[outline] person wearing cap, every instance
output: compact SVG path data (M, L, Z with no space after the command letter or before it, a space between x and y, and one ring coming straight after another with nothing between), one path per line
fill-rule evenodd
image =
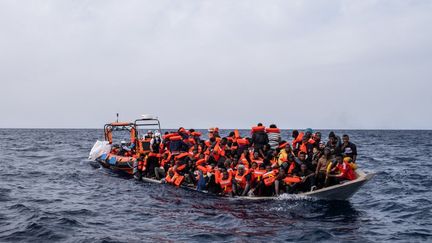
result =
M127 153L131 151L132 148L127 145L126 141L122 140L124 141L121 141L120 151L119 151L118 155L123 156Z

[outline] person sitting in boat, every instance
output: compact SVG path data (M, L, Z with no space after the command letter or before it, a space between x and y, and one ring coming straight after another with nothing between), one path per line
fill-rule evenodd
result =
M302 131L301 133L297 130L293 130L292 135L293 140L292 141L292 149L294 153L294 154L298 154L299 149L302 139L304 135L304 134Z
M324 187L324 183L325 181L327 168L329 164L330 163L331 163L330 149L326 147L325 149L324 147L324 151L319 157L315 172L316 184L318 188L320 188Z
M312 162L313 154L314 145L310 140L309 136L308 135L304 135L306 136L303 136L299 149L301 153L302 152L307 155L306 158L310 163Z
M331 170L327 177L332 178L334 178L334 184L337 184L343 181L348 180L354 180L356 179L356 175L354 171L348 161L349 160L343 160L341 156L337 156L335 160L336 164L335 165Z
M123 140L120 145L120 149L118 153L119 156L125 156L129 154L129 151L130 153L133 147L133 144L132 144L128 146L128 144Z
M300 167L300 171L297 172L296 176L297 176L302 180L299 182L294 184L292 188L293 188L294 192L307 192L311 190L311 188L315 186L315 173L311 171L305 163L302 163Z
M174 166L174 162L172 159L171 153L168 151L166 151L162 154L159 166L154 169L155 171L155 175L156 179L160 180L166 176L166 170L167 172L169 168Z
M233 186L232 173L228 173L230 172L224 169L221 169L221 174L220 178L218 182L221 188L221 194L226 195L232 196L233 190Z
M250 187L251 175L249 170L248 169L247 171L245 166L241 164L242 165L238 165L237 170L234 177L233 184L233 192L235 195L242 196L246 196L249 191Z

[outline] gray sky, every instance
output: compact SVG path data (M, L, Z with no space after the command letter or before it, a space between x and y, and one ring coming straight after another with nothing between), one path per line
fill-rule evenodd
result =
M131 120L145 113L158 114L164 127L195 127L248 128L257 122L274 123L283 128L432 128L432 1L389 0L269 1L166 1L162 0L146 1L96 1L30 1L0 0L0 127L42 127L67 128L102 127L104 123L114 120L117 111L124 120Z

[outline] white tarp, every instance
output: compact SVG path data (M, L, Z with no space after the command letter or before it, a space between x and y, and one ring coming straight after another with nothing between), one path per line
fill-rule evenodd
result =
M88 159L93 161L95 160L103 154L108 154L111 150L111 146L108 141L103 141L97 140L90 152L89 155Z

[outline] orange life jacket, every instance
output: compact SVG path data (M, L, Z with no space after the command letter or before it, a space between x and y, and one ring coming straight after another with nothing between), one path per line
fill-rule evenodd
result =
M230 173L228 173L228 177L229 178L225 179L220 178L219 183L223 191L223 193L228 193L232 192L232 174Z
M296 137L298 138L293 139L292 142L292 147L293 149L297 149L298 143L299 145L302 141L304 134L303 132L300 132L298 136Z
M263 180L266 186L270 186L271 185L275 182L276 178L276 174L275 171L271 170L273 171L266 172L263 176Z
M301 178L300 178L296 176L288 176L290 177L286 177L282 180L286 183L289 184L301 182Z
M280 129L278 128L266 128L266 133L280 133Z
M240 145L244 146L249 144L249 141L247 139L243 138L239 139L237 139L237 144Z
M268 171L264 170L261 170L257 169L253 171L254 180L258 182L261 181L263 175Z
M234 178L238 185L244 189L246 186L247 182L246 177L249 173L248 171L245 171L243 175L239 175L239 172L237 171L235 176Z
M263 126L255 126L257 127L252 127L252 133L258 132L262 132L265 131L265 127Z

